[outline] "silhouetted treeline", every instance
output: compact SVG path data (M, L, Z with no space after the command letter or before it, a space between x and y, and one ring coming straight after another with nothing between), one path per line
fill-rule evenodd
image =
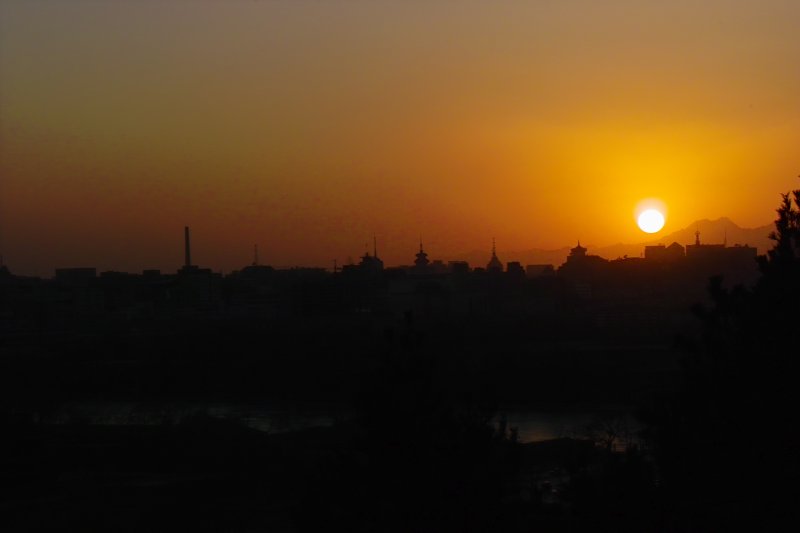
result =
M0 420L8 437L0 442L2 530L6 531L74 530L89 531L533 531L727 531L746 523L755 528L794 509L798 471L797 340L800 250L799 192L785 198L776 223L775 246L760 262L759 281L738 286L753 266L743 261L726 270L713 256L697 261L659 249L661 259L592 260L580 246L569 267L528 278L518 264L507 271L417 266L412 269L385 269L376 261L333 274L317 269L276 270L255 265L225 277L193 266L174 275L105 273L97 277L91 269L63 269L53 281L19 277L0 270ZM557 410L564 407L612 404L641 412L643 434L614 418L602 419L588 429L543 442L527 442L505 416L511 409ZM301 429L280 421L310 403L321 407L327 422ZM749 261L750 249L733 251Z
M649 413L651 437L659 464L666 530L674 531L776 530L782 524L794 521L800 499L796 484L800 478L800 389L796 386L799 367L797 334L800 321L800 196L799 190L783 196L772 236L776 244L760 262L762 276L754 288L723 289L720 278L712 278L709 288L713 303L709 306L697 306L696 312L703 324L703 337L687 346L689 355L684 360L683 382L680 393L665 398L658 408Z

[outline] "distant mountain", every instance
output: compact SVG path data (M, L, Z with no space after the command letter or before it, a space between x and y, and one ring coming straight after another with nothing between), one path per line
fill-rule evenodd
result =
M685 228L647 244L670 244L674 241L684 245L695 242L695 232L699 230L701 243L722 243L726 241L729 246L737 244L755 246L762 255L775 244L768 237L769 233L774 230L774 224L769 224L755 228L741 228L727 217L723 217L715 220L704 219L691 224Z
M643 253L645 246L661 244L668 245L674 242L684 245L695 243L695 233L699 230L701 244L721 244L726 242L730 246L738 244L756 247L760 254L764 253L774 245L768 237L774 226L770 224L754 228L742 228L726 217L714 220L705 219L697 221L682 229L654 240L633 245L619 244L598 248L589 252L610 259L626 256L637 257Z
M713 220L704 219L695 222L682 229L654 240L635 244L616 244L598 248L583 243L589 250L588 254L597 255L609 259L614 259L626 256L631 257L643 256L644 246L661 244L668 245L675 242L684 245L695 243L695 232L699 230L701 243L710 244L727 242L729 246L738 244L756 247L759 254L763 254L774 245L768 237L769 233L775 228L770 224L754 228L742 228L726 217ZM498 251L498 256L502 262L519 261L524 265L531 264L552 264L559 267L565 260L572 246L565 247L553 250L533 249L521 251ZM490 257L490 251L472 251L461 255L453 259L468 261L472 267L485 265Z

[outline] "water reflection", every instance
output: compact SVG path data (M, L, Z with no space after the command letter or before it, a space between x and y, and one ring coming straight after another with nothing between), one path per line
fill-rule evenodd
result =
M178 424L191 417L203 416L236 421L250 428L267 433L281 433L332 426L338 422L350 420L354 415L351 409L344 405L316 404L311 403L290 405L260 404L225 402L212 403L196 402L120 402L70 402L37 422L48 424L62 424L81 423L99 425L159 425ZM633 441L640 425L627 407L613 407L565 408L542 407L534 408L512 408L500 410L493 421L495 427L523 443L539 442L561 438L574 438L589 439L614 451L622 451Z
M532 409L513 409L501 410L494 422L497 429L505 425L509 434L516 434L518 442L539 442L561 438L570 438L589 439L613 451L623 451L630 445L637 441L637 433L641 427L629 408L622 406L561 409L546 408Z
M308 404L285 406L278 406L269 404L185 402L156 403L148 402L120 402L72 402L65 404L53 413L37 421L46 424L62 424L81 423L97 425L161 425L178 424L187 419L199 416L207 416L220 419L236 421L250 428L269 433L281 433L319 427L328 427L352 415L342 406Z

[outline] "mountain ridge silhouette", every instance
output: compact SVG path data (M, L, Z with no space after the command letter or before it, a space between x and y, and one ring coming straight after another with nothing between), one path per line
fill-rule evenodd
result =
M745 245L756 247L759 254L764 254L774 243L767 237L774 227L771 223L753 228L744 228L738 225L728 217L721 217L716 219L702 219L695 221L683 228L663 236L633 244L618 243L606 246L597 247L589 243L581 243L588 249L588 253L610 259L642 256L645 246L663 244L667 246L675 242L684 246L695 242L695 232L699 230L701 243L706 244L720 244L727 242L728 246ZM524 264L552 264L556 266L563 264L573 245L555 249L534 248L525 250L498 250L497 254L502 262L518 261ZM489 260L492 251L474 250L454 257L454 259L468 261L472 267L483 267Z

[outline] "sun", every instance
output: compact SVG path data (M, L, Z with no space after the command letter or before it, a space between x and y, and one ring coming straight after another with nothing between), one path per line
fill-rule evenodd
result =
M637 220L639 228L646 233L657 233L664 227L665 221L664 215L659 211L655 209L647 209L642 211Z

